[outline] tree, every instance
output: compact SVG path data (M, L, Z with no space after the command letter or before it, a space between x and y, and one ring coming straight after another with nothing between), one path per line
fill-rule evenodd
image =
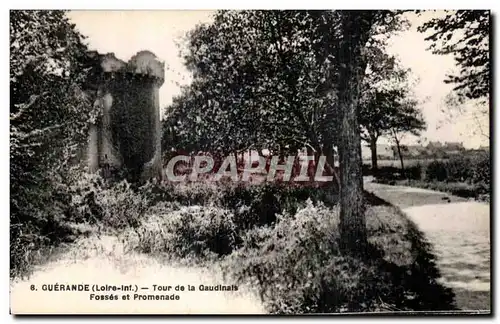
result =
M414 131L417 132L425 126L421 113L416 109L420 101L415 99L411 89L412 85L409 81L410 74L410 70L403 69L397 66L393 58L391 58L391 68L387 68L382 70L376 68L366 76L361 100L359 117L362 130L360 137L370 145L372 166L373 170L377 171L377 142L380 137L388 135L392 138L394 138L393 130L400 127L404 122L411 121L412 123L407 125L406 131ZM381 72L387 74L384 78L380 79ZM411 127L417 127L412 130ZM383 62L382 58L379 62Z
M341 11L340 26L342 35L336 59L339 65L339 80L338 84L339 104L341 114L339 155L340 161L340 222L341 246L346 249L362 252L365 248L367 241L366 226L364 214L364 200L361 164L361 142L357 109L360 95L360 85L362 84L367 62L363 60L362 51L369 38L376 14L371 11Z
M192 133L191 126L199 134L193 141L203 138L211 138L211 150L221 147L223 151L241 150L250 147L271 149L274 153L285 154L284 147L291 153L296 153L297 149L307 147L317 155L329 150L332 145L334 118L326 115L326 109L334 104L335 94L321 92L327 83L325 76L328 66L317 55L313 45L316 39L318 21L324 18L327 22L334 19L333 12L283 11L219 11L215 17L213 24L199 26L189 34L188 47L185 57L187 65L193 73L195 80L173 104L167 117L167 129L177 133ZM327 136L329 145L324 145ZM193 146L199 146L203 142L198 142ZM274 151L278 147L280 152Z
M490 65L489 54L490 46L489 42L490 26L490 10L457 10L455 11L447 11L445 16L431 19L417 28L421 32L431 32L431 34L424 39L431 42L430 48L435 54L446 55L453 55L460 70L459 75L448 75L445 82L450 83L455 85L454 89L461 101L472 99L480 99L487 103L489 98L490 86Z
M453 92L446 98L445 103L451 118L457 115L464 115L466 111L473 122L480 135L489 140L489 134L484 128L483 118L489 116L490 68L490 59L489 55L490 47L489 39L490 29L490 10L456 10L447 12L443 16L431 19L420 26L418 30L423 33L431 33L425 38L431 43L430 48L435 54L446 55L452 55L460 71L456 74L448 75L444 81L454 85Z
M88 122L93 113L90 96L82 90L87 76L87 68L90 63L83 37L68 20L63 11L10 11L10 161L11 241L28 239L26 234L32 231L39 233L43 228L48 229L52 221L64 217L57 205L65 206L60 200L60 187L78 152L79 145L86 142ZM11 258L11 262L16 262L16 256ZM11 254L17 253L12 249Z
M340 164L340 217L341 247L355 252L366 253L367 239L364 212L364 203L362 171L360 126L358 116L359 116L361 89L370 57L374 56L369 54L376 49L381 49L391 33L402 28L405 23L398 11L340 11L338 28L340 32L340 41L332 45L322 44L326 50L327 58L335 59L338 67L337 72L337 80L334 84L337 91L340 116L339 152ZM332 106L330 114L335 110Z
M486 106L479 100L472 100L465 102L459 96L456 92L449 92L442 101L444 106L441 110L441 112L446 113L446 119L441 121L438 127L440 127L445 123L452 123L456 120L467 120L470 124L467 130L471 132L466 135L480 135L485 140L489 141L490 139L489 119L488 106Z
M245 140L255 141L256 146L268 145L272 146L307 147L317 154L324 154L333 166L333 148L339 146L341 173L341 224L343 245L349 248L362 250L366 243L366 230L364 223L360 136L358 116L360 91L368 61L375 56L368 53L383 49L389 35L402 28L404 24L398 12L381 11L219 11L212 24L199 26L189 35L188 50L186 62L193 72L195 84L179 101L178 106L193 109L202 114L177 113L178 119L172 117L170 125L195 125L194 120L199 119L212 126L200 128L208 130L206 134L215 134L209 129L217 129L224 140L212 139L218 143L223 142L233 149L246 146ZM196 96L203 108L180 103L193 101ZM246 136L235 136L229 131L237 129ZM177 127L167 126L168 130L179 131ZM182 122L185 117L191 121Z
M250 147L271 149L272 153L285 153L282 148L287 148L288 152L294 153L300 148L307 147L310 154L325 155L330 166L334 166L334 149L338 144L340 120L337 85L339 74L339 66L331 53L337 53L340 36L338 11L218 11L212 24L199 26L188 35L187 51L185 55L186 64L193 73L195 81L174 102L166 119L165 128L170 132L181 134L193 144L188 147L214 146L210 150L222 147L224 151L242 150ZM381 51L388 35L404 25L397 19L389 19L371 31L369 46L364 47L367 52ZM202 138L210 138L210 143L203 144ZM363 54L372 59L379 59L374 55ZM274 151L275 147L281 147L280 152Z
M391 121L389 122L390 126L390 134L396 145L397 151L401 164L401 168L404 172L404 166L403 157L401 149L401 142L402 138L405 134L410 133L416 136L420 135L420 131L425 130L426 125L421 112L415 109L417 102L410 99L400 103L400 107L393 116Z
M380 138L390 131L391 127L389 123L391 119L390 116L393 112L397 98L400 95L394 91L373 91L371 92L364 93L364 102L361 102L359 118L362 129L361 138L369 144L371 155L371 160L372 170L376 171L378 169L377 156L377 143Z

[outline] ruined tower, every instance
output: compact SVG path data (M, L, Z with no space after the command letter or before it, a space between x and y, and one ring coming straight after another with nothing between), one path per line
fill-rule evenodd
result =
M159 61L155 55L148 51L140 51L127 62L117 59L113 53L102 55L96 54L98 64L93 82L96 95L95 105L99 113L90 126L88 149L88 164L90 172L95 172L100 169L109 173L123 173L129 180L136 181L162 177L161 150L161 131L159 97L159 89L164 81L164 63Z

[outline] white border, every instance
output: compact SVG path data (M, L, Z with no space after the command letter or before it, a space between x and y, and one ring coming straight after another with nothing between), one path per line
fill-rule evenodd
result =
M3 224L2 246L1 251L2 257L5 261L2 274L2 314L8 324L15 320L8 312L9 298L8 266L9 226L9 219L8 215L10 203L9 198L9 137L8 117L9 85L8 72L9 66L8 29L9 9L95 9L99 10L108 9L114 10L181 9L299 9L323 9L327 8L344 9L378 9L383 8L402 9L491 9L495 13L499 12L497 8L500 1L469 0L437 1L424 0L416 1L360 1L356 0L342 1L296 1L291 0L280 3L267 0L239 1L222 0L207 2L188 0L165 3L161 1L142 0L133 2L94 0L63 1L47 0L42 2L17 0L19 1L3 1L1 18L4 28L1 34L2 43L5 47L2 54L1 74L5 93L2 97L4 101L3 110L4 117L0 119L1 127L3 135L0 140L2 169L0 182L2 186L1 195L2 209L4 213L1 217ZM173 322L189 322L196 319L176 318L143 318L125 318L86 318L95 323L128 322L139 323L145 320L155 320ZM336 322L361 322L365 318L346 318L335 316L329 318ZM426 323L436 323L443 320L455 322L455 318L437 319L421 318ZM256 318L255 320L266 322L276 320L289 322L290 318ZM493 33L494 39L494 44L498 44L498 33ZM498 311L498 298L495 298L494 309ZM304 322L311 318L303 319L293 318L294 321ZM58 319L59 322L70 322L72 319ZM495 223L494 233L498 231L498 219ZM382 320L386 322L387 318L371 318L370 320ZM54 318L44 318L45 322L53 322ZM498 113L495 112L491 117L497 121ZM212 319L206 318L204 320L220 321L219 317ZM403 318L393 318L393 320L400 322ZM27 300L26 302L36 303L36 300ZM498 89L498 82L496 82L494 91ZM494 64L496 76L498 67ZM492 251L497 251L496 243ZM495 128L494 135L499 132ZM495 140L492 145L497 146ZM494 150L498 153L498 146ZM497 155L494 160L499 160Z
M120 1L88 0L84 1L80 0L74 1L48 0L41 2L33 1L20 0L11 2L8 8L13 9L66 9L125 10L156 10L160 9L164 10L169 9L192 10L215 9L325 9L329 8L334 9L445 9L483 9L494 8L494 1L490 0L479 0L431 1L427 0L419 1L362 1L358 0L340 1L335 1L315 0L305 1L291 0L282 2L261 0L249 1L240 1L220 0L207 2L203 1L190 0L174 2L166 2L151 0L146 0L130 2Z

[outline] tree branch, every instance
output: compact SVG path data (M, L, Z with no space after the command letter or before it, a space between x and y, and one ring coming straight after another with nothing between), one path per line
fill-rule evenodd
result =
M11 113L10 120L10 121L14 121L20 118L28 109L32 107L39 98L46 95L49 92L47 91L41 94L37 95L31 95L28 103L14 105L19 108L19 111L15 113Z

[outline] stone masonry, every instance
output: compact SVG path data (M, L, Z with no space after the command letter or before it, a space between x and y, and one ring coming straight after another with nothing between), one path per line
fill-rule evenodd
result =
M95 105L99 112L98 116L90 126L90 130L87 155L89 171L94 173L101 169L106 174L122 171L129 180L136 181L147 180L153 178L161 179L162 175L161 152L161 131L159 97L159 89L164 82L164 63L159 61L155 55L148 51L140 51L127 62L117 59L113 53L102 55L95 53L98 64L93 82L96 95Z

